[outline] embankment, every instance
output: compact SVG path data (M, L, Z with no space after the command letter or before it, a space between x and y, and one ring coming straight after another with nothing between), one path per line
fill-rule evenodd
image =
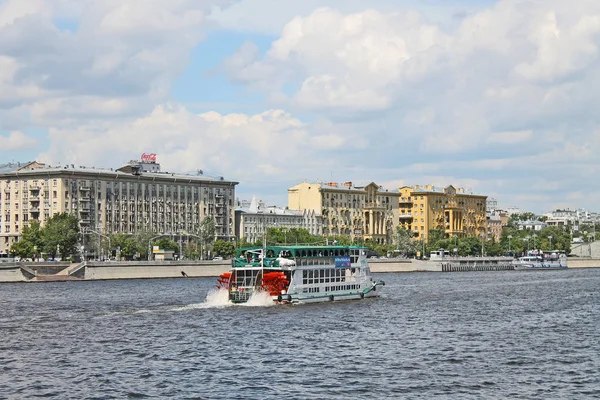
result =
M156 278L207 277L216 277L229 270L231 263L226 261L187 261L177 262L173 261L155 262L89 262L78 264L62 264L26 263L0 264L0 282L39 282L77 280L151 279ZM373 259L369 261L372 272L377 273L434 272L443 272L443 266L442 262L437 262L403 259ZM600 268L600 258L569 258L569 268L575 269L584 268ZM483 268L482 270L495 270Z

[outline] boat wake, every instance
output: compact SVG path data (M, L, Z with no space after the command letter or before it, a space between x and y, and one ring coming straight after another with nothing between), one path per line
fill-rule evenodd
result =
M267 292L255 292L246 303L236 304L229 301L229 295L227 289L215 289L217 290L212 290L208 293L205 301L201 303L196 303L169 308L128 310L127 311L113 312L100 315L97 317L114 317L149 313L172 312L188 311L198 309L222 308L235 306L246 307L267 307L274 306L275 303Z
M191 304L174 309L174 311L182 311L194 309L219 308L238 306L243 307L267 307L274 306L275 303L267 292L255 292L246 303L235 304L229 301L229 294L227 289L218 289L216 290L211 290L207 295L206 299L203 303Z

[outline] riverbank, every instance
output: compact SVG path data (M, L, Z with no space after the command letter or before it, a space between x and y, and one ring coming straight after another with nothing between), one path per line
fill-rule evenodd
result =
M33 282L97 280L138 279L216 277L230 269L230 261L164 261L150 262L146 261L132 262L89 262L77 264L59 263L6 263L0 264L0 282ZM374 259L369 261L372 273L440 272L445 271L444 266L445 262L404 259ZM569 269L588 268L600 268L600 258L569 258Z

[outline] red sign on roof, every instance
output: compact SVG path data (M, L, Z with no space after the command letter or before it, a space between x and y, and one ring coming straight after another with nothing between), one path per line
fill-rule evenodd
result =
M148 153L143 153L141 156L141 161L146 162L156 162L156 155L155 153L151 153L147 154Z

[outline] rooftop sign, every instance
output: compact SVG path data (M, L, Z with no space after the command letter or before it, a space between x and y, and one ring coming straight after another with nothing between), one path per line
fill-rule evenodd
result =
M148 153L143 153L141 156L141 161L144 162L150 162L155 163L156 161L156 153L152 153L146 154Z

